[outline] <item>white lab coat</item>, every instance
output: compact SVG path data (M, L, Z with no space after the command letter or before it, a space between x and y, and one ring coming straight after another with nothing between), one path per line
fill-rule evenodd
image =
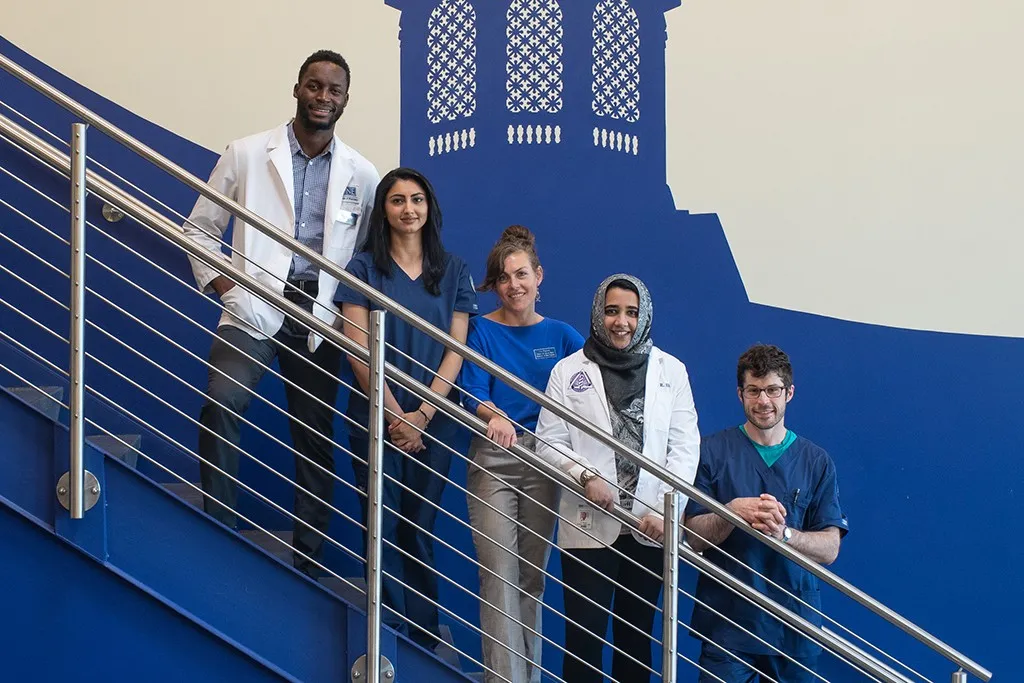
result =
M294 235L295 213L292 155L286 128L288 124L232 142L217 163L208 182L213 188L234 199L290 236ZM356 247L365 237L379 175L370 162L335 136L327 195L322 256L342 267L346 266ZM292 260L292 251L247 224L236 220L232 239L233 255L225 254L219 241L231 220L231 214L201 195L183 229L186 234L277 292L282 293ZM237 327L260 339L275 335L283 325L284 314L237 285L222 297L225 310L218 324ZM332 327L339 310L332 304L338 280L322 270L319 276L318 304L312 312ZM220 273L194 259L190 259L198 287L205 292L212 291L208 284ZM318 336L310 334L310 350L315 350L320 340Z
M644 435L643 456L688 482L693 482L699 461L700 438L695 407L686 369L679 360L655 347L651 349L646 378L643 427ZM607 481L616 482L615 451L546 410L541 410L537 428L539 456L565 471L577 482L585 469L599 472ZM606 432L611 433L611 421L600 366L588 359L581 350L560 361L552 371L546 391L547 395ZM621 523L602 510L595 508L579 495L566 490L561 497L558 545L564 548L597 548L614 543L621 531ZM664 507L664 495L671 487L646 471L641 469L632 512L641 518L652 511L661 515ZM600 540L595 540L572 525L589 515L589 533ZM633 532L637 541L650 546L650 541ZM685 507L687 498L682 495L680 510Z

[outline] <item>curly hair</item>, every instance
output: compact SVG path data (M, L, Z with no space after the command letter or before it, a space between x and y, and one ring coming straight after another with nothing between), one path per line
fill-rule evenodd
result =
M540 264L535 245L535 237L529 229L521 225L511 225L505 229L487 257L485 277L477 291L488 292L493 290L502 273L505 260L511 255L521 251L525 252L534 271L540 269Z
M738 387L743 388L748 370L754 378L762 378L773 372L777 373L785 387L792 386L793 371L788 355L778 347L774 345L758 343L752 346L740 356L737 368L737 379Z

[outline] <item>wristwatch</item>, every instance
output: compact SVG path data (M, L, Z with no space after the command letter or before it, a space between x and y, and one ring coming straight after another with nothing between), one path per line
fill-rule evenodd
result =
M782 537L781 541L788 544L791 539L793 534L793 530L789 527L785 526L782 533Z
M598 474L592 470L584 470L581 474L579 479L581 487L586 488L587 483L598 476Z

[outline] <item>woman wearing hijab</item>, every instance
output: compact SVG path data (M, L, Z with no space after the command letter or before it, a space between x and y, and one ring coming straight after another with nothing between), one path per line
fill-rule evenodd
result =
M585 498L566 492L561 500L558 542L561 549L567 623L563 675L567 683L602 682L602 649L610 612L615 615L612 631L613 655L612 678L621 681L648 681L651 670L651 631L662 582L647 573L663 573L663 495L672 488L625 457L543 409L538 420L538 454L562 469L584 488ZM699 459L697 416L685 366L679 360L653 345L651 340L652 302L646 286L636 277L617 273L601 283L594 297L590 334L582 350L558 362L551 374L546 394L651 461L691 483L694 479ZM639 531L632 530L605 513L617 504L641 518Z

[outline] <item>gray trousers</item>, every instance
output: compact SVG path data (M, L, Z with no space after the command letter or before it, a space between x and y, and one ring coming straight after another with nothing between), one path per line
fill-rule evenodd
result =
M255 388L265 371L253 358L268 366L277 357L282 375L326 404L322 405L302 392L286 384L286 397L294 448L304 457L295 457L296 483L310 493L295 490L293 546L302 554L294 554L294 565L308 574L315 574L315 566L304 555L319 561L322 556L323 535L328 529L330 510L324 503L330 504L334 488L333 431L333 408L337 395L341 352L326 342L311 354L307 346L308 330L289 317L274 339L296 353L280 352L272 340L256 340L243 330L227 326L218 328L211 350L207 399L200 413L199 456L235 478L239 469L240 416L248 409ZM208 465L200 463L201 487L217 501L204 497L205 511L229 527L235 527L238 492L234 482ZM313 368L303 359L312 360Z
M545 582L544 572L549 557L560 493L558 486L539 472L479 436L471 441L470 453L473 463L468 470L468 509L480 570L481 627L485 634L482 644L483 660L486 667L484 680L488 683L500 681L499 675L514 683L540 682L542 601ZM520 436L520 443L531 450L535 448L535 436ZM476 499L474 495L506 514L507 518Z

